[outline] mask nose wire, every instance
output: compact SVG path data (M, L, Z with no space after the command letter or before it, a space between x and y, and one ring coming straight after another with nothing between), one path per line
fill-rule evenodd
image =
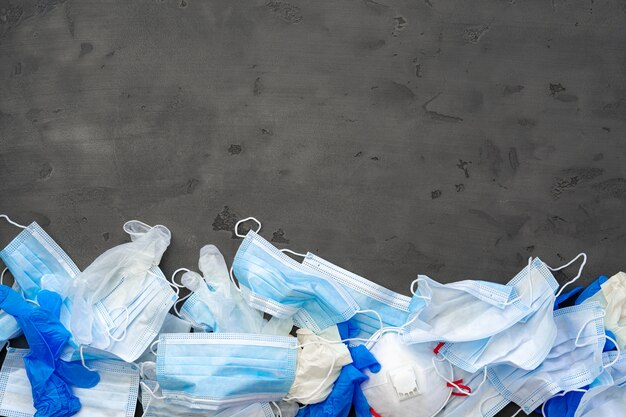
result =
M10 219L8 215L2 214L0 214L0 218L4 218L7 222L15 226L26 230L27 226L22 225Z
M579 268L578 273L573 279L565 283L557 293L556 297L560 296L564 289L569 285L576 281L582 276L582 272L585 265L587 261L587 257L586 253L580 253L566 264L559 267L554 268L546 265L551 271L558 271L564 269L568 267L577 260L582 257L582 262Z

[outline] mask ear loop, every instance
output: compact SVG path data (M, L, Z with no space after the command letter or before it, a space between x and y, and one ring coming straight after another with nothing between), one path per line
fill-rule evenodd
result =
M241 288L235 280L234 278L233 269L233 265L231 265L229 269L229 274L230 280L234 286L237 291L240 292L242 291Z
M487 377L487 369L486 365L483 369L483 378L477 388L473 391L468 391L467 389L460 386L453 381L449 380L444 376L440 373L435 362L435 361L440 362L445 361L445 359L439 360L434 357L431 360L434 369L438 376L448 383L451 386L457 389L463 393L463 396L472 396L477 394L480 389L486 381Z
M416 283L417 284L420 282L424 282L425 285L429 293L432 294L432 292L428 284L428 283L424 277L418 276L418 278L413 281L412 282L410 288L411 292L415 298L420 298L425 300L430 301L432 297L432 295L428 296L418 295L415 294L417 290L417 289L414 288Z
M153 353L156 357L158 353L153 350L154 346L158 344L159 342L158 338L157 340L156 340L151 343L149 348L150 348L151 353Z
M280 249L281 252L286 253L290 253L290 254L304 258L306 258L307 255L302 253L296 252L292 250L288 249L284 248L286 249Z
M125 311L126 315L125 320L125 326L124 324L122 335L118 338L114 337L111 332L112 328L107 328L106 330L110 339L116 342L120 342L124 340L126 338L128 325L130 324L130 314L128 308L124 306L120 306L111 310L109 313L113 312L113 311L121 309Z
M275 417L283 417L282 415L282 411L278 405L275 401L271 401L270 404L271 405L272 405L276 408Z
M373 313L377 318L379 322L379 329L374 333L378 333L384 329L384 324L381 315L377 311L369 309L365 309L361 310L356 310L355 313L356 314Z
M86 369L93 372L96 372L96 369L91 368L86 365L86 363L83 351L84 345L80 345L79 352L79 353L81 360L82 366Z
M234 231L235 235L238 237L244 238L245 236L244 234L240 234L238 229L240 224L245 222L251 220L257 223L258 227L256 231L255 232L257 233L261 231L262 225L260 221L254 217L248 217L246 218L238 221L235 226Z
M172 275L170 284L177 290L177 297L180 293L180 289L185 286L181 284L178 284L175 280L176 275L182 271L188 272L192 272L186 268L178 268ZM183 297L178 299L174 304L173 308L176 313L178 317L184 320L181 316L178 308L178 304L183 301L189 298L194 292L190 292L190 293Z
M582 272L585 265L587 261L587 257L586 253L580 253L575 257L571 261L564 265L556 268L551 267L546 265L549 270L554 271L558 271L566 268L577 260L582 257L583 259L581 264L577 275L571 280L565 283L557 293L556 297L560 296L564 289L569 285L576 281L582 276Z
M606 369L612 366L620 360L621 356L621 349L615 339L605 334L606 335L600 335L600 337L606 340L610 340L615 346L617 350L617 354L615 359L609 364L603 365L603 369ZM590 323L598 318L593 318L586 321L577 334L575 341L575 347L583 347L588 346L596 342L593 339L590 343L578 344L583 331L589 323ZM602 311L604 312L600 318L606 317L606 312Z
M153 398L156 399L165 399L166 397L162 395L161 396L157 396L154 391L149 388L143 381L140 381L140 385L150 394L150 398L148 402L144 408L142 404L143 412L141 417L145 417L148 411L148 410ZM160 388L157 382L155 389L155 391L159 389Z
M337 357L333 356L332 363L326 376L321 382L316 389L315 389L305 397L284 397L283 400L286 401L294 401L303 402L300 400L305 400L312 397L322 390L327 381L329 380L334 370L336 362L336 358ZM325 339L321 339L324 341L311 342L314 344L324 344ZM304 344L302 345L297 345L296 348L300 348L309 344Z
M580 389L571 389L555 395L549 399L547 400L542 404L541 411L543 417L546 417L545 411L545 407L548 402L552 399L556 397L566 396L565 395L571 392L577 392L586 393L587 391L588 390Z
M0 214L0 218L4 218L7 222L17 227L24 229L28 228L27 227L11 220L8 216L4 214Z
M3 285L4 285L4 281L3 283L5 273L8 271L8 267L5 267L1 274L0 275L0 284Z

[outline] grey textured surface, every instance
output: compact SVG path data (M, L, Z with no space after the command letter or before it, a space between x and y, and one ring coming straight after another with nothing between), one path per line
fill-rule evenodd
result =
M626 151L626 4L622 1L503 1L443 2L438 0L248 1L12 1L0 0L0 209L22 223L38 220L82 268L106 249L125 240L121 227L128 218L164 224L173 231L173 241L163 263L166 274L181 266L194 268L201 245L214 242L230 260L239 243L230 233L235 219L253 215L263 221L263 235L282 247L313 252L395 290L408 294L408 285L418 272L446 282L467 278L507 281L533 254L556 266L583 250L591 257L583 281L625 268ZM17 231L0 223L0 244L7 243Z

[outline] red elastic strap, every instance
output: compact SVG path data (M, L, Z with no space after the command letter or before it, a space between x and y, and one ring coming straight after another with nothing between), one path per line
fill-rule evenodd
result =
M370 413L371 413L373 417L381 417L371 406L370 408Z
M457 380L452 382L454 383L447 383L447 387L452 388L457 388L468 392L456 393L458 392L452 392L450 395L462 397L467 396L469 395L467 394L472 392L471 388L467 386L462 384L463 380L464 379L461 379Z
M433 350L433 351L435 355L438 355L440 350L445 344L445 342L440 342Z

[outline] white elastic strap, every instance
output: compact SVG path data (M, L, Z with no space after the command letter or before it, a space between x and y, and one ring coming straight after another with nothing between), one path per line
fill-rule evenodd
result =
M165 396L158 396L142 381L140 381L140 385L150 394L150 397L147 404L146 404L144 408L142 404L143 412L141 417L145 417L148 411L148 410L153 398L158 399L165 399ZM158 382L155 388L155 390L159 389L159 387Z
M469 392L464 388L461 387L454 382L448 379L440 373L434 361L441 362L445 360L439 360L435 357L431 358L434 369L438 376L445 380L449 384L460 391L467 396L472 396L477 394L480 389L486 381L487 377L487 368L486 365L483 369L483 378L482 380L475 390ZM451 368L453 366L450 364Z
M82 366L86 369L95 373L96 369L93 369L87 366L85 360L83 351L84 345L80 345L79 352L81 360Z
M245 237L245 235L239 233L239 226L240 224L245 222L251 220L257 223L258 225L256 232L257 233L261 230L262 226L261 222L254 217L248 217L246 218L241 220L236 223L234 230L235 235L239 237Z
M118 338L114 337L111 332L114 328L115 327L108 328L108 326L106 330L110 339L116 342L120 342L124 340L126 338L127 334L127 330L130 320L130 314L128 308L124 306L120 306L111 310L109 313L112 313L113 311L121 309L125 311L126 315L125 319L125 323L123 329L122 335Z
M621 349L618 344L616 340L606 334L604 335L605 339L609 340L613 343L617 350L617 354L615 359L610 363L606 365L603 366L603 370L613 366L614 365L620 360L621 356Z
M158 338L157 340L153 341L150 346L150 350L152 354L153 353L156 357L158 353L153 350L155 345L159 343L159 342Z
M233 271L233 267L231 264L231 266L229 269L229 273L230 279L233 284L238 292L241 292L241 288L240 287L237 283L234 278Z
M189 269L185 268L180 268L176 270L175 270L172 275L171 278L171 282L175 287L179 288L183 288L185 286L181 283L182 284L178 284L175 280L176 275L180 272L184 271L185 272L191 272Z
M8 267L5 267L1 274L0 275L0 284L4 285L4 281L3 283L5 273L8 271Z
M412 280L411 286L410 288L411 292L415 298L420 298L429 301L431 300L431 296L429 296L415 295L416 291L415 286L417 284L421 281L423 281L430 292L430 287L428 287L428 284L426 280L422 277L418 277L418 278L413 281Z
M515 417L523 411L523 408L520 407L520 408L516 413L511 416L511 417Z
M294 255L297 256L301 257L306 258L307 255L302 253L299 253L289 249L280 249L281 252L285 253L289 253Z
M193 296L193 292L190 292L190 293L183 297L178 299L175 303L174 302L173 308L175 312L179 318L185 321L188 321L182 317L181 316L178 306L180 302L187 300L192 294Z
M297 401L301 403L317 394L318 392L322 390L327 382L330 378L334 370L335 363L337 358L334 355L333 357L332 363L326 376L321 382L316 389L311 392L310 394L305 397L286 397L282 399L285 401ZM318 341L317 343L324 343Z
M603 309L601 317L596 318L592 318L586 321L583 325L578 332L576 337L575 340L575 346L578 347L584 347L589 345L595 343L595 338L589 342L584 344L579 344L580 336L581 338L582 333L589 323L590 323L600 318L606 317L606 313ZM605 335L600 335L600 337L607 338L611 339L613 342L613 339Z
M377 311L369 309L365 309L363 310L356 310L355 313L356 314L372 313L378 318L379 324L379 329L376 331L382 331L384 327L383 321L381 316Z
M554 268L546 265L551 271L558 271L566 268L576 261L582 256L583 260L579 268L578 273L573 279L564 284L558 292L557 291L556 297L560 296L564 289L569 285L573 283L579 279L582 275L583 268L586 264L587 260L587 255L584 253L580 253L566 264L562 266Z
M546 417L545 411L545 407L548 402L552 399L556 397L564 396L570 392L579 392L586 393L587 391L588 390L580 389L571 389L555 395L547 400L542 404L541 411L543 417Z
M282 417L282 411L276 402L272 401L271 400L270 405L273 405L276 409L275 417Z
M0 214L0 218L4 218L7 222L17 227L24 229L28 228L27 227L11 220L8 216L4 214Z

